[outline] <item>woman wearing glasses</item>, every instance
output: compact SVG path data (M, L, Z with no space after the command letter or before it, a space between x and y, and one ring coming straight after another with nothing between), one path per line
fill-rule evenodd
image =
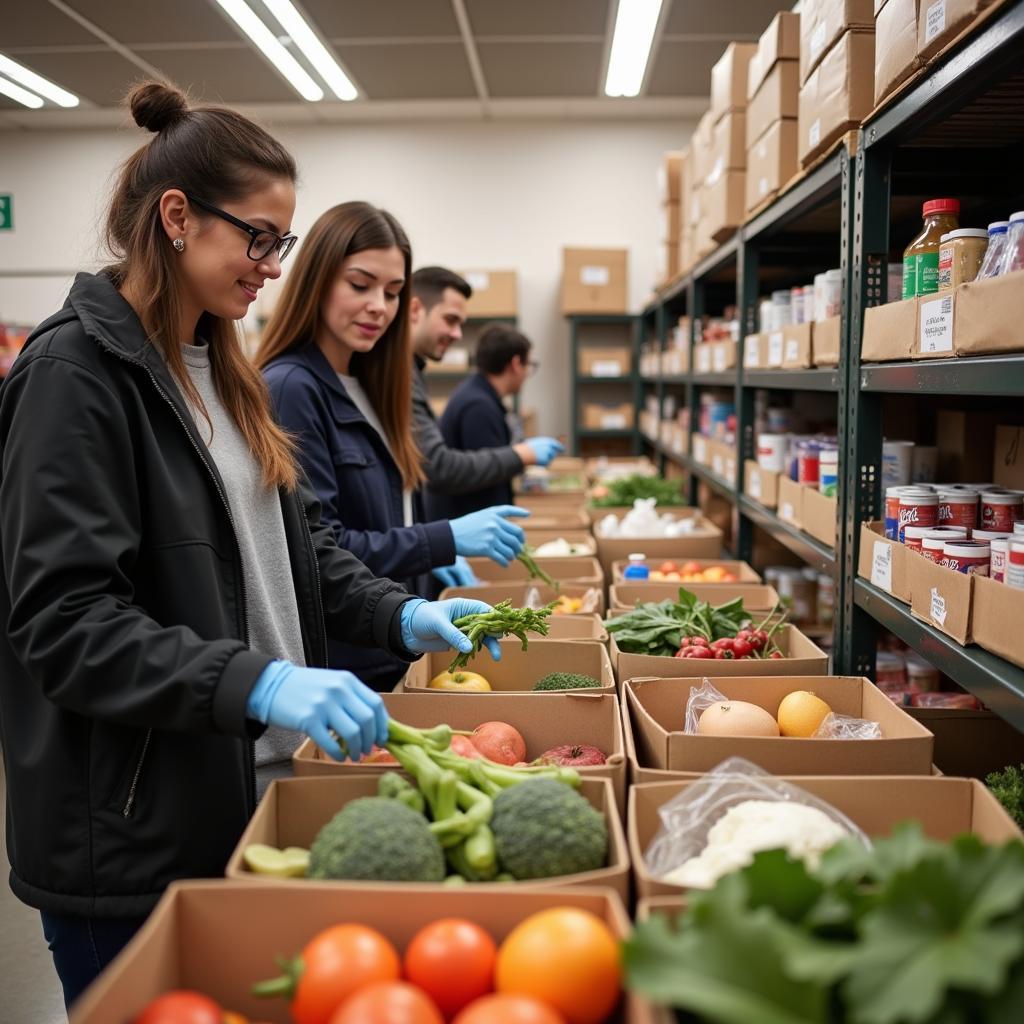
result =
M6 771L11 884L18 898L39 909L68 1005L125 943L171 881L219 874L256 803L258 767L253 745L269 761L301 731L339 758L338 734L354 758L386 738L387 715L379 697L350 672L324 670L327 636L382 649L406 661L424 651L469 646L451 619L486 606L479 602L430 604L373 575L351 554L338 548L295 464L291 441L273 421L264 383L242 353L233 327L266 281L278 277L292 242L295 166L291 156L268 134L230 109L188 106L176 89L148 82L129 97L134 120L156 134L123 164L110 207L106 232L117 263L98 275L79 274L63 309L37 328L0 390L0 616L7 627L0 644L0 726Z
M421 577L433 570L445 586L473 580L461 556L486 555L505 566L521 549L525 533L507 518L528 513L508 504L451 521L424 522L417 489L424 481L420 454L411 429L411 357L408 318L411 281L411 250L406 235L393 216L364 202L349 202L330 209L319 218L304 241L263 336L256 362L264 371L281 425L296 439L298 458L321 502L323 520L333 528L338 544L355 553L374 573L400 581L411 590L424 593L430 582ZM401 662L384 650L358 650L338 640L330 645L330 665L356 666L361 679L377 690L391 690L405 670Z

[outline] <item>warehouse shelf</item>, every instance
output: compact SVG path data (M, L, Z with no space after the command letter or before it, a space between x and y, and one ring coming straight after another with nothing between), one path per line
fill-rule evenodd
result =
M742 386L761 389L782 389L786 390L838 392L839 384L839 371L835 368L821 368L798 370L743 370Z
M681 460L685 459L686 464L694 476L708 484L714 491L731 502L735 502L736 498L735 488L728 480L716 473L710 468L694 460L688 456L675 456Z
M634 379L632 375L616 375L612 376L590 375L581 374L577 377L580 384L627 384L632 383Z
M745 495L741 495L739 501L741 512L761 529L769 534L789 550L818 571L836 577L836 556L834 550L815 539L799 528L782 520L771 510L761 505Z
M735 387L737 380L737 375L735 370L727 371L707 373L694 373L691 378L693 384L700 386L716 386Z
M632 438L637 433L633 428L610 429L584 428L578 428L575 435L579 438L596 439L627 438Z
M668 385L685 385L689 383L691 379L689 375L667 375L660 378L662 383Z
M741 232L737 232L724 243L696 264L687 277L695 281L699 281L708 277L727 266L729 263L737 260L741 244Z
M869 614L876 622L896 635L964 689L972 693L988 707L1019 729L1024 731L1024 671L1001 658L973 645L965 647L921 620L914 617L909 607L866 581L858 578L854 584L854 597L857 607Z
M941 360L927 360L874 364L862 364L860 370L860 386L862 391L948 395L954 394L1017 397L1024 395L1024 354Z

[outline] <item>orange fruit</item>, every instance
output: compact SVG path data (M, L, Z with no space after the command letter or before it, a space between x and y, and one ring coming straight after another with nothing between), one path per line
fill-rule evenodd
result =
M832 710L826 702L811 692L802 690L790 693L781 701L777 715L781 736L807 738L814 736L824 719Z

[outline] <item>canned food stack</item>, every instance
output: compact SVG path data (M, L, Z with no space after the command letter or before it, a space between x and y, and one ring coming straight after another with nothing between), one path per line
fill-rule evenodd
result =
M757 460L760 467L767 471L783 475L796 482L812 488L829 497L835 497L837 493L839 458L838 444L834 436L810 436L785 433L764 432L759 434L757 440Z
M771 297L762 299L759 304L759 329L763 334L778 331L790 326L821 321L840 316L841 302L842 270L833 269L815 275L812 283L787 289L773 291Z

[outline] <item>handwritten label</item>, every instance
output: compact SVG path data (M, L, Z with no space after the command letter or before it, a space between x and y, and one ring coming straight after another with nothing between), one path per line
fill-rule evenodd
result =
M583 285L590 286L605 286L609 284L610 278L610 271L607 266L591 265L585 265L580 268L580 281Z
M941 298L921 303L920 310L919 352L926 353L953 352L953 297L948 295Z
M769 335L768 348L768 365L773 368L782 366L783 360L783 348L784 344L782 332L775 332Z
M721 372L727 369L727 351L725 345L716 345L713 351L713 361L715 372Z
M760 500L762 497L762 482L759 471L751 469L748 484L748 491L751 497Z
M794 338L788 338L785 343L785 348L784 363L799 363L800 351L799 341Z
M768 194L770 186L767 177L761 177L758 181L758 193L760 198L764 198Z
M930 618L940 626L944 625L947 616L946 601L939 593L937 588L933 587L930 591Z
M780 517L790 522L795 522L795 514L793 505L789 502L785 502L780 505Z
M625 413L606 413L601 416L601 423L602 429L623 429L627 426Z
M759 335L753 335L747 337L744 342L744 368L756 368L759 364Z
M928 44L944 31L946 27L946 0L939 0L927 8L926 14L925 43Z
M809 128L808 137L809 148L814 149L819 145L821 137L821 123L820 118L814 121Z
M888 593L892 593L892 546L883 541L874 541L873 546L873 553L871 575L871 583Z

